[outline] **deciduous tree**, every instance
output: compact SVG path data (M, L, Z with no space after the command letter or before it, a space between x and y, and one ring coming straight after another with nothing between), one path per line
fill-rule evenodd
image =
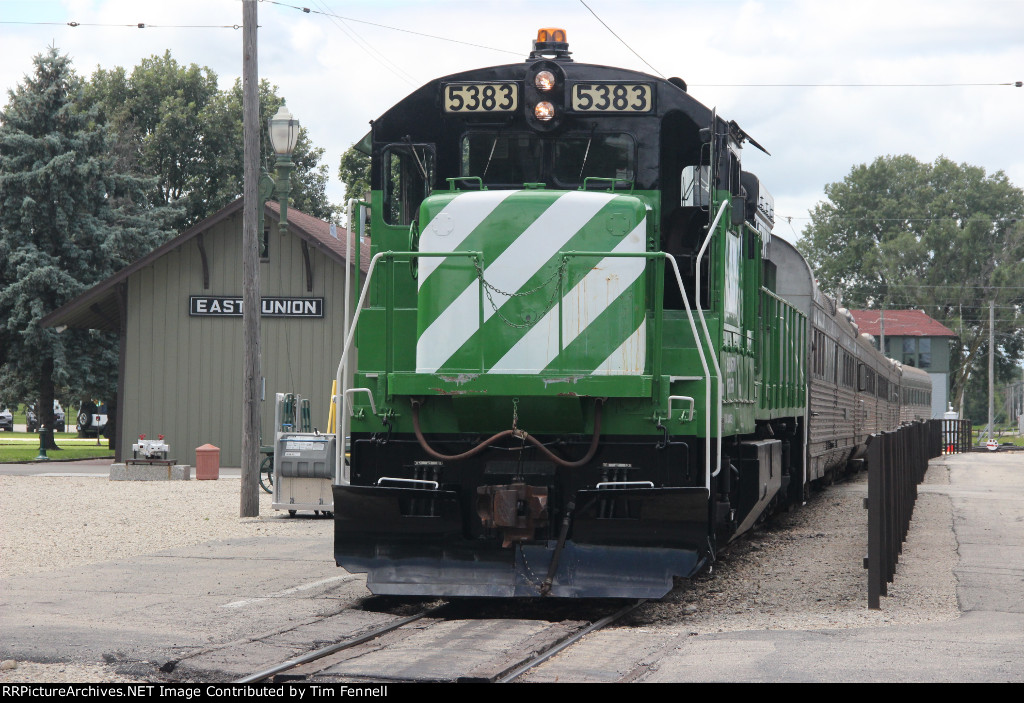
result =
M950 366L955 404L958 408L971 376L986 378L989 302L994 301L996 311L996 347L1000 368L1008 372L1024 353L1024 315L1024 192L999 171L990 175L982 168L940 157L933 163L923 163L908 155L880 157L869 165L855 166L843 181L825 186L826 199L811 211L811 221L798 245L819 276L819 285L828 292L839 291L847 307L919 308L960 335Z
M156 179L151 196L157 202L182 205L183 213L176 227L183 230L241 196L243 181L242 101L241 80L225 91L218 89L217 74L207 67L180 65L167 50L162 56L150 56L128 73L123 67L96 70L86 88L86 100L98 108L98 118L110 124L120 168ZM302 128L293 158L291 206L323 219L329 219L334 211L326 196L327 166L320 163L324 150L313 145L306 130ZM265 126L283 101L274 86L263 80L259 87L262 160L272 174L273 156Z

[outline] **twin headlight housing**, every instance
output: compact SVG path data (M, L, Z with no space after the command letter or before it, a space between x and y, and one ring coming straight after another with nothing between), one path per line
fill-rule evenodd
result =
M528 68L525 83L526 102L528 122L538 131L548 131L554 129L562 121L565 99L565 75L561 66L551 60L540 60Z

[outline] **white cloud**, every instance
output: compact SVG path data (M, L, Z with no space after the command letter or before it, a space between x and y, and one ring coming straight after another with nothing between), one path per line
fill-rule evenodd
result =
M797 232L827 183L844 178L853 166L885 154L910 153L929 162L939 155L1005 172L1016 185L1024 187L1024 142L1018 135L1024 104L1024 87L827 88L823 87L743 88L737 84L906 83L912 84L1005 82L1024 79L1024 44L1018 36L1024 23L1024 3L1014 0L863 0L857 3L816 0L727 0L619 2L588 0L588 5L658 71L687 79L693 95L740 124L773 155L745 149L746 168L757 172L777 200L776 214L792 217ZM524 60L539 26L565 26L575 60L651 71L579 2L468 0L302 0L312 14L278 4L258 3L260 75L276 85L317 145L324 147L331 177L330 197L340 200L342 189L334 177L342 151L368 131L368 123L413 89L413 85L462 69ZM0 63L0 86L12 89L31 68L31 59L52 43L72 57L79 73L87 77L97 66L133 68L142 58L169 50L179 63L210 66L226 88L242 73L240 29L102 27L0 24L4 61ZM0 20L17 21L169 25L241 25L243 4L237 0L177 0L172 3L122 0L0 1ZM515 52L509 54L315 14L323 12ZM782 236L793 236L787 222L778 226Z

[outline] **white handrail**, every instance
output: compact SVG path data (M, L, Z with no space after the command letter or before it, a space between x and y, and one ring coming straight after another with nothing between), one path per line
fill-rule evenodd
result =
M667 253L663 253L667 260L671 263L678 286L681 294L688 319L704 373L705 387L705 466L706 486L710 500L711 456L711 426L710 422L711 414L711 387L710 372L705 354L699 336L675 257ZM713 347L709 343L709 351L713 351ZM671 405L669 411L671 415ZM699 287L697 292L699 296Z
M701 261L712 239L718 224L722 217L729 201L725 199L720 207L711 225L708 230L708 234L698 253L696 260L696 281L697 309L709 351L713 352L714 348L700 302L701 280ZM721 469L722 407L723 403L722 380L721 370L716 353L711 354L717 378L717 439L716 468L714 472L709 474L707 481L707 487L710 492L710 478L718 475Z

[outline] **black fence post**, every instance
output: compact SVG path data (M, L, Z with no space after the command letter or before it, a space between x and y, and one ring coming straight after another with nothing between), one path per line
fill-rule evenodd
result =
M868 480L869 486L867 504L869 516L869 528L868 555L865 561L868 569L868 607L872 609L880 609L880 596L884 593L885 583L881 568L882 562L881 556L883 543L883 512L876 507L876 502L880 502L883 490L882 479L882 445L884 440L881 435L873 434L868 439L867 446Z
M948 449L946 427L932 422L921 422L902 426L899 430L870 435L867 443L868 483L868 555L865 560L865 566L868 570L868 608L880 610L880 596L887 595L887 584L894 579L896 565L908 532L918 494L917 486L924 479L929 459Z

